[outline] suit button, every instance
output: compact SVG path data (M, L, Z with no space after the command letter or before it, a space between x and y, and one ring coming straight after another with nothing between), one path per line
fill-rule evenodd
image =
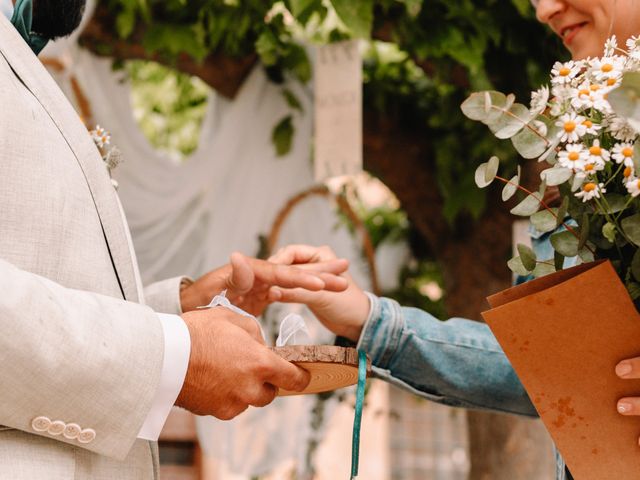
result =
M43 432L47 431L47 430L51 424L51 420L48 417L44 416L40 416L33 419L31 425L33 429L34 430L38 432Z
M63 433L63 436L68 439L76 439L82 430L81 428L78 424L72 423L70 423L65 426Z
M77 438L77 441L84 444L92 442L95 438L96 437L96 433L93 429L89 428L82 430L79 434Z
M58 420L51 422L50 426L48 427L47 431L50 435L55 436L62 434L66 426L66 423L62 421Z

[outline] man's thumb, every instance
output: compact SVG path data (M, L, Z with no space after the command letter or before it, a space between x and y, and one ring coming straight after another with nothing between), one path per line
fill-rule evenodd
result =
M233 291L234 294L239 295L246 293L253 287L254 281L254 273L249 264L245 256L235 251L230 257L231 273L227 281L229 289Z

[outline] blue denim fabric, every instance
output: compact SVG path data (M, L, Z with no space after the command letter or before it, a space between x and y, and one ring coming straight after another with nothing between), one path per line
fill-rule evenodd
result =
M371 304L370 313L358 343L358 348L364 349L371 356L374 375L424 398L449 406L490 410L534 417L537 413L527 394L494 336L485 324L456 317L443 322L420 309L401 307L396 301L368 294ZM551 233L542 235L532 232L533 247L539 259L553 258L553 251L549 239ZM561 480L572 480L560 455L556 453L556 479ZM565 268L576 263L576 258L565 259Z

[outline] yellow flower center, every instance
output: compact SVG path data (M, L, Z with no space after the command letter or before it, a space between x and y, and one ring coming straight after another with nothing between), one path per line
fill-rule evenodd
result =
M600 156L602 152L602 148L596 145L592 145L594 146L590 147L589 152L592 155L596 156Z
M583 89L579 90L578 96L589 96L590 92L588 89Z
M589 120L585 120L582 124L588 128L591 128L593 125L593 123Z
M580 157L578 153L576 152L570 152L568 155L568 159L572 161L577 161Z
M632 157L633 155L633 149L629 147L627 147L623 149L621 153L626 157Z
M625 178L627 178L631 176L632 172L632 168L630 167L626 167L624 170L623 174Z
M637 184L637 188L640 189L640 180L638 180L636 186Z
M588 171L593 171L595 167L594 166L593 164L588 164L586 165L585 166L585 171L590 172Z
M570 69L566 67L562 67L559 71L559 75L562 76L568 76L571 72L571 70Z
M586 192L590 192L595 190L596 188L596 184L591 182L589 183L588 183L583 186L583 190Z
M571 121L567 121L566 123L565 121L564 128L565 132L570 133L574 131L576 127L576 126L575 122Z
M616 79L613 78L609 78L607 81L607 86L612 86L616 84Z
M600 86L596 84L594 84L590 86L590 90L594 92L600 89Z
M601 67L601 71L607 73L612 71L613 69L613 65L609 64L603 64Z

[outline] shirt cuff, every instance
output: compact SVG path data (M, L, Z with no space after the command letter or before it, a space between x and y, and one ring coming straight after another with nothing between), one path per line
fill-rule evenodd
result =
M157 441L168 416L179 394L184 382L189 360L191 343L188 329L182 318L176 315L157 313L162 326L164 338L164 354L160 382L148 414L138 434L137 438L153 441Z

